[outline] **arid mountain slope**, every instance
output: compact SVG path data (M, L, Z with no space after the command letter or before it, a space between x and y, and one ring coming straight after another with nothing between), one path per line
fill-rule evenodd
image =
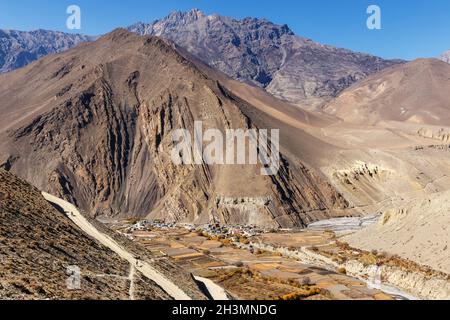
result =
M49 54L61 52L65 51L73 47L82 42L94 40L88 36L72 34L68 34L61 32L42 30L27 32L11 30L0 30L0 73L8 72L22 67L36 60Z
M290 127L281 131L282 157L279 173L273 176L261 176L261 165L197 165L179 166L172 163L171 152L173 147L172 134L175 129L187 129L193 133L194 121L201 120L205 129L216 128L223 132L231 128L250 129L271 122L253 121L252 116L258 119L261 112L246 101L236 98L228 89L199 70L196 65L178 53L173 45L155 37L140 37L124 30L117 30L93 43L83 44L65 53L42 59L20 70L0 76L1 125L0 144L3 166L25 178L41 189L66 199L92 214L112 216L147 216L176 221L190 221L203 222L218 220L228 223L244 223L271 226L297 226L338 213L347 203L310 164L308 156L300 157L304 147L311 152L326 154L327 144L314 138L300 128L294 128L279 121L259 129ZM283 137L287 134L291 140L302 137L293 150L288 150L290 143Z
M378 73L356 84L344 92L336 99L326 106L325 110L329 113L350 122L357 123L375 124L381 121L397 121L421 124L444 126L450 126L450 65L435 59L420 59L410 63L393 67Z
M373 73L400 62L385 60L369 55L320 44L295 35L287 25L277 25L264 19L247 18L238 20L218 15L207 15L195 9L188 12L175 12L163 19L148 24L139 22L127 29L141 35L156 35L173 41L210 65L237 80L250 83L262 87L275 96L307 107L319 106L328 101L355 82Z
M42 197L41 192L24 181L0 168L0 299L113 299L129 299L130 282L128 278L130 271L130 265L116 254L87 236ZM171 298L154 283L143 277L138 273L134 279L135 291L135 298L142 299L169 299ZM80 283L80 290L72 290L67 284L70 275L67 270L71 266L77 266L81 272Z
M352 246L362 248L368 250L374 250L385 251L399 255L404 258L412 260L420 264L429 266L437 270L450 274L450 251L449 247L450 237L450 192L449 191L414 200L400 208L387 210L377 224L362 230L355 234L345 238Z

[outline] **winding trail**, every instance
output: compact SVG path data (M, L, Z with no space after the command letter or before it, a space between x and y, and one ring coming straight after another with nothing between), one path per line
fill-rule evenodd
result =
M113 251L131 264L131 272L135 268L136 270L140 272L146 277L154 282L164 290L169 295L176 300L193 300L188 295L169 279L159 272L146 262L136 259L133 254L128 251L107 235L104 234L99 231L81 214L75 206L63 200L49 194L42 192L43 195L46 200L62 208L65 212L68 218L74 222L77 226L87 234L99 242ZM134 289L130 288L130 293L132 293ZM131 273L131 277L134 277L134 272Z

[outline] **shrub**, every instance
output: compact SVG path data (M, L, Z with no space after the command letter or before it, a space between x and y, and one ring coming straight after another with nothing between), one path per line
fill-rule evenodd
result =
M250 244L250 242L247 238L243 237L242 236L239 240L240 243L246 245Z
M229 239L225 239L221 242L226 246L231 244L231 240Z
M321 290L317 288L312 288L312 289L304 291L292 293L285 295L282 296L277 299L278 300L286 301L299 300L313 296L321 293Z
M347 273L347 272L346 268L342 267L338 268L337 272L340 274L342 274L346 275Z
M377 260L376 256L371 253L367 254L365 254L360 257L360 261L366 266L371 265L375 265L377 264Z

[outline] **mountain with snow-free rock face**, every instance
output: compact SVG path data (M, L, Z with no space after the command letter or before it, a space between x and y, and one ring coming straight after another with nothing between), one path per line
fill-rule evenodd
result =
M129 30L140 35L155 35L171 40L211 66L240 81L248 82L263 88L275 96L306 107L320 106L357 81L401 61L393 61L320 44L295 35L287 25L277 25L264 19L246 18L241 20L215 15L206 15L195 9L188 12L174 12L165 18L149 24L140 23L130 26ZM62 52L86 41L93 41L94 37L41 30L28 32L0 30L0 73L12 71L49 54Z
M215 78L215 71L205 65L201 68L170 43L158 37L141 37L120 28L94 42L86 43L64 53L43 58L24 68L0 76L0 113L0 165L30 182L42 190L65 199L93 215L150 217L158 220L199 222L220 221L227 224L248 224L268 226L300 226L316 220L338 214L348 203L311 164L316 164L334 147L309 135L303 128L307 121L320 121L291 106L285 106L280 102L273 117L266 109L274 108L253 94L251 103L235 96L219 78ZM177 128L193 131L195 121L203 121L204 131L211 128L224 132L228 129L280 129L281 151L280 169L272 176L261 175L261 165L176 165L172 160L173 141L171 136ZM291 112L292 117L283 114L283 108Z
M71 48L82 42L93 40L93 38L88 36L52 31L42 30L27 32L11 30L0 30L0 73L8 72L22 67L40 58L49 54L61 52Z
M156 35L173 41L211 66L218 69L235 79L248 82L264 88L277 97L308 107L320 106L360 79L401 61L386 60L366 54L359 53L320 44L295 35L287 25L277 25L264 19L246 18L241 20L215 15L207 15L195 9L188 12L175 12L163 19L150 23L137 23L127 29L142 35Z

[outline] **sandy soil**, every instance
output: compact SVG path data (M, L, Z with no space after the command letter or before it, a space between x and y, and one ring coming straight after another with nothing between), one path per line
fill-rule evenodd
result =
M352 246L367 250L377 250L399 255L400 257L408 259L423 265L429 266L438 271L450 273L450 250L449 246L450 238L450 193L449 191L438 194L432 195L420 200L413 200L402 208L387 210L383 215L378 223L344 238Z

